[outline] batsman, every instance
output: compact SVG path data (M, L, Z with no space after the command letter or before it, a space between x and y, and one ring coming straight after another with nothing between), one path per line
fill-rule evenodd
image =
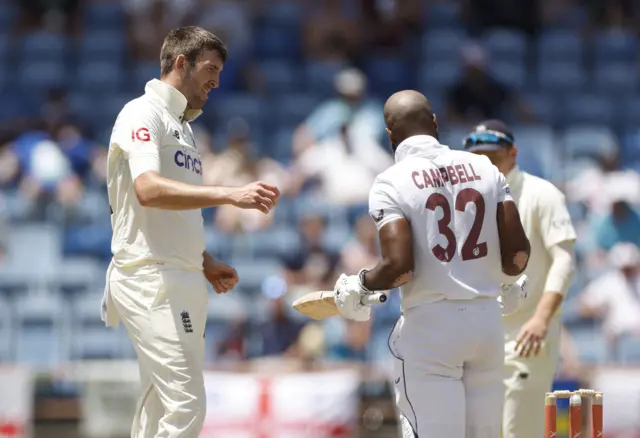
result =
M559 361L560 337L560 308L574 272L574 245L576 234L567 209L564 196L552 183L520 170L517 164L517 148L514 136L505 123L498 120L489 120L479 124L464 140L464 149L470 152L487 156L506 178L513 198L517 205L524 229L531 246L531 256L525 272L529 279L528 298L519 310L503 317L505 337L504 387L505 391L502 433L504 438L538 438L544 435L544 402L545 392L550 391Z

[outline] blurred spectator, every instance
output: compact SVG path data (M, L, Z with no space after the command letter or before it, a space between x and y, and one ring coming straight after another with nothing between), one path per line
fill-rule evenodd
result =
M550 27L573 26L577 27L587 23L588 15L582 6L580 0L541 0L540 11L540 17L543 24Z
M324 199L329 199L336 204L346 206L362 205L368 202L369 191L377 175L393 164L393 160L390 154L384 150L380 144L368 135L358 136L344 124L336 137L330 137L307 149L296 160L294 167L298 180L296 184L300 187L311 181L316 181L318 196Z
M250 48L252 33L250 3L248 0L195 0L198 4L196 8L198 12L197 17L198 25L214 33L222 39L229 50L234 56L243 56Z
M420 33L422 29L422 18L426 3L418 0L361 0L362 8L367 26L365 35L369 38L371 43L378 48L388 49L401 48L409 40L406 38L412 34L416 35Z
M53 140L57 142L62 152L70 163L73 173L80 178L83 182L88 184L95 183L101 186L105 184L106 179L106 159L107 151L105 147L100 147L93 141L89 137L77 123L77 117L70 105L67 91L55 88L48 91L46 99L41 108L41 117L47 130L51 135Z
M89 181L92 177L103 183L106 181L103 176L97 175L93 170L98 171L99 161L106 156L106 152L105 148L100 148L86 137L77 126L70 124L61 124L55 132L55 139L59 145L63 153L68 160L74 173L84 181Z
M301 359L310 363L316 362L322 357L325 352L325 336L323 328L319 323L307 323L301 330L298 340L298 352Z
M0 146L0 188L15 188L17 185L20 168L17 157L12 148L12 143L9 142Z
M229 329L227 334L217 347L216 357L216 361L240 361L246 359L248 354L247 347L248 326L246 318L241 318L228 322Z
M327 321L325 327L326 359L332 361L364 361L366 358L366 349L370 339L372 324L372 319L366 322L357 322L340 318L335 318Z
M597 247L606 251L611 250L618 242L629 242L640 246L640 214L632 207L637 203L640 190L640 180L637 174L633 172L615 172L608 175L604 187L604 196L610 203L610 209L604 217L593 217L591 228Z
M316 2L307 2L305 6L307 18L302 28L306 56L311 59L321 61L346 61L354 56L359 51L362 36L358 17L349 17L344 13L341 0L320 0Z
M127 16L127 32L132 51L137 60L146 61L156 61L164 38L169 30L185 23L194 21L194 14L197 0L122 0Z
M300 251L287 257L283 261L288 284L293 288L303 286L310 289L321 290L332 289L336 274L336 270L339 260L339 255L325 248L324 239L326 228L326 221L323 217L309 213L302 216L299 226L301 241Z
M570 173L573 166L575 170L565 185L565 190L567 198L570 202L581 203L585 205L590 212L597 214L604 214L609 213L611 202L608 196L603 196L603 189L608 183L612 175L615 177L618 167L618 153L614 155L605 155L592 158L583 158L574 160L573 163L568 163L567 167ZM635 172L629 172L627 178L634 178ZM618 190L614 188L613 191Z
M14 29L19 32L25 32L45 29L51 32L64 32L70 34L74 34L79 31L82 24L81 17L81 11L82 2L79 0L21 0L17 3L20 9L20 14Z
M384 134L383 107L381 103L374 99L367 98L367 79L362 72L354 68L349 68L338 73L333 81L338 97L327 100L312 112L297 130L294 136L294 154L298 155L315 143L339 135L342 128L346 125L352 138L364 141L368 138L379 142Z
M341 271L349 275L354 275L364 268L373 268L377 263L379 256L378 235L376 227L368 214L364 214L356 220L354 237L343 247L341 254L341 263L342 267Z
M284 297L287 291L286 283L283 279L284 288L269 288L262 291L267 298L267 306L266 310L268 317L267 321L261 324L258 331L260 340L260 346L259 350L255 352L258 356L266 356L283 355L289 357L294 357L298 356L298 348L297 341L304 324L291 318L287 312L290 306Z
M250 141L248 124L243 120L237 120L230 126L230 137L227 149L220 154L215 155L203 145L198 145L203 154L204 182L210 185L241 186L257 180L261 180L276 185L281 189L281 193L287 193L288 176L284 168L276 161L266 157L258 158L254 147ZM268 227L272 223L273 214L266 215L260 211L244 210L230 206L222 206L217 209L215 223L221 230L231 233L237 233L254 231Z
M46 99L41 109L41 115L48 128L53 131L60 127L62 124L67 123L75 117L70 106L67 93L63 90L54 88L47 93Z
M51 135L46 131L45 126L36 126L20 135L11 144L11 149L6 151L1 158L0 167L7 170L4 181L10 183L16 181L23 196L31 205L33 219L44 219L48 206L56 202L64 206L72 206L76 204L82 195L82 183L74 172L70 161L61 150L59 145Z
M580 296L580 312L582 316L602 319L604 332L609 341L612 342L622 335L640 336L640 250L637 245L629 243L617 243L611 250L608 256L609 262L612 269L589 283Z
M488 29L497 28L509 28L521 30L531 35L535 35L539 29L540 23L540 0L522 0L515 2L508 0L464 0L462 4L465 21L471 33L477 36Z
M8 248L9 228L8 220L6 212L5 201L1 192L0 193L0 265L3 260Z
M636 29L639 22L640 14L640 9L637 2L633 0L587 0L586 2L589 8L592 23L596 26L601 28L616 29L626 28L631 29Z
M533 118L530 110L523 100L512 90L492 77L486 70L488 61L486 52L481 46L474 44L463 47L462 52L463 70L461 78L447 93L445 114L449 123L458 123L468 125L476 123L483 119L502 118L507 111L516 111L517 115L521 122L532 122Z

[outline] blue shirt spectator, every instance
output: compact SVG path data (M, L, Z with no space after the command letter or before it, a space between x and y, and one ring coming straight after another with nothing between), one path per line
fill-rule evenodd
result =
M628 242L640 246L640 233L637 232L640 228L640 215L626 202L617 202L613 204L611 212L595 224L594 229L596 243L599 248L608 251L616 244L622 242Z
M378 100L366 97L366 78L363 73L353 67L342 71L335 76L334 85L339 97L327 100L312 112L298 129L294 141L294 147L298 153L314 143L339 135L342 128L346 125L349 133L354 138L370 137L377 141L381 141L385 132L383 122L384 118L383 105Z

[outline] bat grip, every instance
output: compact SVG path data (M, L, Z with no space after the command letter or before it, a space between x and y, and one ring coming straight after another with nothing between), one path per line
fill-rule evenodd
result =
M379 304L383 303L387 300L387 296L383 293L377 292L378 293L367 294L362 296L361 301L362 305L368 305Z

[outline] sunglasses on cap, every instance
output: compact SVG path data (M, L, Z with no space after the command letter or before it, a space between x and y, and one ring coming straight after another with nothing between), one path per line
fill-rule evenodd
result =
M463 140L464 149L485 150L499 150L513 145L514 139L509 135L497 131L487 130L486 131L472 132Z

